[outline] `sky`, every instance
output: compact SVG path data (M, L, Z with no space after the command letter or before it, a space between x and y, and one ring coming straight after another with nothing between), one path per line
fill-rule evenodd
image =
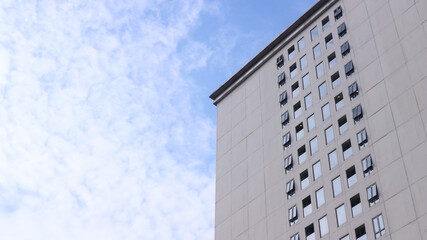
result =
M217 0L56 0L1 0L0 5L0 239L175 239L179 240L214 239L216 110L208 96L228 79L312 5L315 0L273 0L269 1Z

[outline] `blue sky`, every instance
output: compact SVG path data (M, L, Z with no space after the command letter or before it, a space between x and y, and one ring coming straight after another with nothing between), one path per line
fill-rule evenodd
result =
M215 154L216 110L208 96L315 2L311 0L290 1L196 0L129 0L117 1L57 0L22 1L2 0L0 6L0 239L214 239Z

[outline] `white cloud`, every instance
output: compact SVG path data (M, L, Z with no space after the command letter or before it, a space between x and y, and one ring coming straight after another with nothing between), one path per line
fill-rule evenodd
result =
M104 1L63 1L1 1L0 9L0 191L0 239L213 239L214 192L213 167L214 124L192 106L191 92L198 92L197 86L182 71L202 67L207 63L198 54L188 55L177 54L177 49L197 21L204 6L202 1ZM205 45L188 40L187 51L210 51Z

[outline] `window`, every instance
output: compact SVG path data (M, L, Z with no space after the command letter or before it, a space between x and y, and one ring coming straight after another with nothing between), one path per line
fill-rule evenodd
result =
M359 149L361 149L367 145L368 145L368 141L367 134L365 129L363 129L363 130L358 133L357 132L357 137L358 141Z
M341 18L342 14L342 9L340 5L339 7L334 10L334 16L335 20L339 20L337 19Z
M286 171L286 173L290 171L293 167L293 159L292 155L290 155L284 159L285 165L285 167L284 167Z
M356 182L357 184L357 178L355 166L353 164L353 166L346 170L347 184L349 188L355 184Z
M283 136L283 145L284 149L285 149L291 145L291 136L289 131L288 133Z
M332 88L334 89L340 85L340 79L339 72L337 72L331 76Z
M344 160L348 159L352 154L352 150L351 143L350 139L348 140L342 144L343 156Z
M313 53L314 59L316 59L321 56L321 51L320 44L317 44L313 49Z
M302 147L301 147L297 150L298 154L298 160L299 164L302 164L306 159L306 148L304 144Z
M348 234L343 237L339 239L341 240L350 240L350 238Z
M321 99L327 95L327 87L326 82L323 82L320 86L319 84L318 90L319 88L319 98Z
M293 44L288 50L288 59L291 60L295 55L295 48Z
M346 120L346 115L345 115L339 119L338 120L339 132L341 136L348 128L347 119Z
M303 57L299 59L299 63L300 63L301 70L307 67L307 55L303 55L305 56L301 56Z
M366 232L364 224L355 229L356 240L365 240L367 239L366 234Z
M284 59L283 55L280 55L277 59L276 61L277 69L283 66L284 64Z
M305 109L307 109L312 106L312 96L310 92L309 94L305 96L304 101L305 99Z
M337 61L336 56L334 51L333 53L328 56L328 61L329 67L330 69L336 65Z
M329 231L328 226L328 222L326 214L325 216L320 219L319 218L319 223L320 237L322 237L326 235Z
M286 91L285 91L281 93L279 97L279 102L281 107L285 105L287 102L287 95Z
M316 25L310 32L311 36L311 40L313 41L314 40L318 37L318 30Z
M308 130L309 132L314 129L316 125L315 122L314 114L313 114L307 118L307 122Z
M333 45L334 43L332 34L329 34L329 35L325 37L325 39L326 49L327 49Z
M348 87L350 99L352 100L353 98L354 100L355 96L356 98L359 92L358 91L358 87L357 82L355 82Z
M362 160L362 164L363 172L365 177L369 175L369 174L373 172L373 168L372 159L370 155L368 156L363 159Z
M349 52L350 54L350 46L348 41L345 42L345 43L341 45L341 51L342 57L346 56Z
M290 240L300 240L299 235L297 232L295 235L291 236Z
M301 189L305 189L309 184L309 180L308 171L307 169L305 170L304 171L300 173Z
M296 205L295 205L289 209L289 216L288 214L289 218L288 218L289 220L289 225L291 226L295 224L298 220L297 209Z
M337 221L337 226L339 227L345 223L346 222L346 218L345 207L343 203L342 205L335 209Z
M285 74L283 71L278 77L278 83L279 87L280 87L285 84Z
M303 36L298 42L298 46L300 52L301 51L305 48L305 41Z
M372 219L374 231L375 233L375 237L376 239L384 235L385 235L385 228L383 220L382 215L378 215L378 216Z
M346 77L349 77L354 71L354 69L353 62L351 61L349 62L344 66L345 70Z
M307 58L305 54L304 56L300 58L300 66L301 70L302 70L307 67Z
M318 150L318 144L317 137L314 137L314 138L310 140L311 155L315 154Z
M376 184L373 184L367 188L367 198L370 206L372 206L379 202L379 197Z
M333 126L332 125L330 126L326 129L325 130L325 134L326 144L329 144L332 140L333 142L334 136Z
M339 25L337 30L338 30L339 39L340 38L342 38L346 33L347 32L345 23L341 23L343 24Z
M311 224L305 228L306 240L315 240L314 224Z
M335 98L335 103L336 111L337 111L343 107L344 105L344 103L343 94L342 93L338 94L337 96L335 96L334 100Z
M300 116L302 111L301 108L301 104L302 103L298 102L293 106L294 112L294 116L295 120L298 116Z
M291 65L289 69L290 69L290 78L292 78L296 76L298 72L296 63L292 64L294 65Z
M328 28L330 24L329 21L329 17L327 17L323 19L322 22L322 30L324 31Z
M292 97L295 98L299 93L299 85L298 81L296 82L291 86L292 92Z
M287 183L286 188L287 197L288 199L294 195L295 193L295 182L293 178L292 180Z
M319 78L323 76L324 75L324 71L323 62L319 63L316 67L316 70L317 78Z
M302 122L295 127L296 133L296 140L297 140L301 139L304 135L304 131L303 124Z
M329 166L330 170L331 170L337 166L338 165L338 161L336 149L334 150L328 154Z
M323 120L325 120L330 117L330 112L329 103L325 104L327 105L322 106L322 114Z
M356 106L353 110L352 110L354 122L355 124L360 121L363 117L363 113L361 105Z
M308 88L310 84L310 80L309 73L308 73L302 77L303 89L304 89Z
M321 207L325 202L324 191L323 187L318 190L317 190L315 194L316 194L316 198L317 208Z
M304 217L305 217L312 213L312 210L311 199L310 195L308 196L302 200L303 210Z
M336 177L336 178L332 180L333 194L334 197L338 196L342 191L341 181L340 180L340 176Z
M312 168L313 172L313 180L315 180L322 176L322 174L320 160L318 161L314 164L313 164Z
M286 126L289 122L289 113L287 110L285 113L281 115L281 120L282 128Z
M361 200L360 201L360 196L361 195L357 194L356 195L351 198L350 197L350 201L352 212L352 216L355 217L359 215L362 211Z

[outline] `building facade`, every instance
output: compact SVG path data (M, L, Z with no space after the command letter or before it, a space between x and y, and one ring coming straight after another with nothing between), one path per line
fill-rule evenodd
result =
M427 239L427 0L320 0L210 96L217 107L217 158L215 236L216 240L241 239L265 240L328 239L340 240L359 239Z

